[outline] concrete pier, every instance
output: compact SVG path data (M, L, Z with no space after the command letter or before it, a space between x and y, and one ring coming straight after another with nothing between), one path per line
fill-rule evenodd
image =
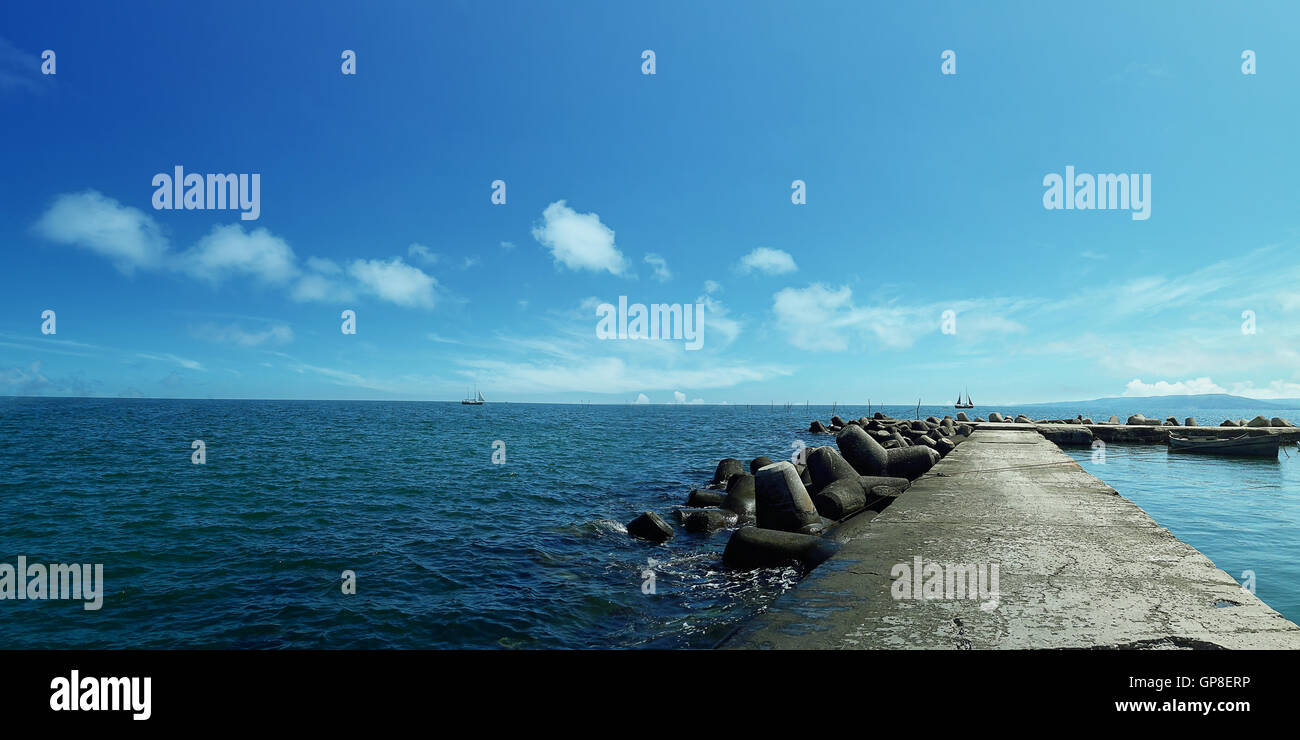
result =
M1145 512L1079 466L1029 424L982 427L907 490L890 507L862 526L846 526L850 534L837 554L721 643L723 648L830 649L880 649L1225 648L1300 649L1300 628L1263 603L1199 552L1156 524ZM893 598L900 564L912 568L918 556L925 564L997 567L997 598Z
M1019 429L1032 428L1052 440L1067 444L1078 437L1080 432L1107 443L1142 444L1167 444L1170 432L1182 437L1234 437L1243 434L1251 436L1276 436L1284 443L1294 443L1300 440L1300 427L1241 427L1103 424L1055 423L969 422L970 426L980 429Z

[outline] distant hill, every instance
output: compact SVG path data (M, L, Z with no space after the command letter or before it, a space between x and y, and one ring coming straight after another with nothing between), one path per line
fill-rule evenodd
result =
M1018 404L1016 408L1052 407L1059 408L1087 407L1092 408L1100 406L1111 407L1131 407L1135 412L1165 409L1206 409L1225 410L1229 409L1260 410L1275 408L1300 408L1300 399L1279 399L1261 400L1227 394L1198 394L1196 395L1175 395L1140 397L1110 397L1091 400L1028 404Z

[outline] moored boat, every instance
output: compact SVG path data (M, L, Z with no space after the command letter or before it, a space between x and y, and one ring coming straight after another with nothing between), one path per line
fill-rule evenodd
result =
M1269 434L1253 436L1245 434L1232 438L1198 437L1180 437L1171 433L1168 440L1170 451L1239 456L1276 458L1280 447L1280 439L1277 435Z

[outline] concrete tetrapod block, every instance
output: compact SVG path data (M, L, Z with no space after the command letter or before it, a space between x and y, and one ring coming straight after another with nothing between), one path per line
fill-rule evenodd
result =
M656 512L646 511L626 525L629 535L649 540L656 543L663 542L673 537L674 533L670 525Z
M845 478L834 481L816 494L813 498L817 511L823 516L833 520L841 519L865 508L867 504L867 493L855 475L852 479Z
M904 490L893 486L885 485L877 485L869 488L867 492L866 503L865 509L872 511L877 512L882 511L892 504L902 492Z
M903 477L913 480L919 477L929 470L940 458L939 453L932 448L920 445L910 447L892 449L887 451L888 456L887 473L892 476Z
M724 564L733 569L744 570L766 567L776 567L796 562L806 570L810 570L831 557L838 549L838 543L822 537L753 527L746 527L733 533L723 553Z
M737 515L741 524L752 524L756 519L756 499L755 476L748 474L741 474L732 477L729 482L725 498L720 507Z
M714 507L720 505L726 499L726 494L720 491L703 489L696 489L691 491L685 506L696 508Z
M701 509L688 512L683 517L684 528L689 532L710 532L734 526L738 523L738 516L733 512L720 509Z
M744 472L744 467L742 462L735 458L727 458L719 461L712 480L713 484L725 484L731 475Z
M869 490L873 487L882 485L896 488L900 491L904 491L911 485L911 481L906 478L890 476L861 476L857 479L864 489Z
M859 429L848 429L837 436L837 444L844 459L861 475L885 475L888 460L888 454L884 446L871 435Z
M811 476L811 491L818 491L838 479L851 478L856 478L859 474L851 464L833 447L823 446L812 450L807 456L807 469Z
M823 526L819 515L793 464L782 461L760 469L755 478L757 517L757 525L762 528L809 534L819 532Z
M749 473L752 474L756 473L759 468L772 464L775 461L766 456L761 456L753 459L749 465Z

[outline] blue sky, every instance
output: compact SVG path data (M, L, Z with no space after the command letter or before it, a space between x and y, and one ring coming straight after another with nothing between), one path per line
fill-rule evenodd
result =
M1290 3L1089 4L1087 9L1042 3L624 3L563 1L543 3L150 3L6 6L0 13L0 113L5 121L0 189L0 394L456 400L475 382L491 401L702 402L947 402L966 387L978 402L1026 402L1203 390L1266 397L1300 397L1300 271L1297 193L1300 50L1293 42L1300 12ZM180 164L187 172L260 174L260 218L246 222L233 210L154 210L152 178ZM1078 172L1151 174L1151 218L1135 221L1126 210L1054 211L1043 208L1045 175ZM693 352L679 340L597 340L596 304L628 302L705 305L705 346ZM342 50L356 51L357 75L341 74ZM357 312L357 334L340 332L342 310ZM57 334L41 334L43 310L56 310ZM956 52L957 74L941 75L942 51ZM56 75L40 74L43 50L56 52ZM1242 50L1255 51L1257 74L1242 74ZM793 180L807 183L807 203L791 203ZM492 181L506 182L506 204L492 204ZM656 74L641 74L644 49L655 51ZM941 331L943 311L955 312L956 333ZM1243 311L1255 312L1255 333L1243 333Z

